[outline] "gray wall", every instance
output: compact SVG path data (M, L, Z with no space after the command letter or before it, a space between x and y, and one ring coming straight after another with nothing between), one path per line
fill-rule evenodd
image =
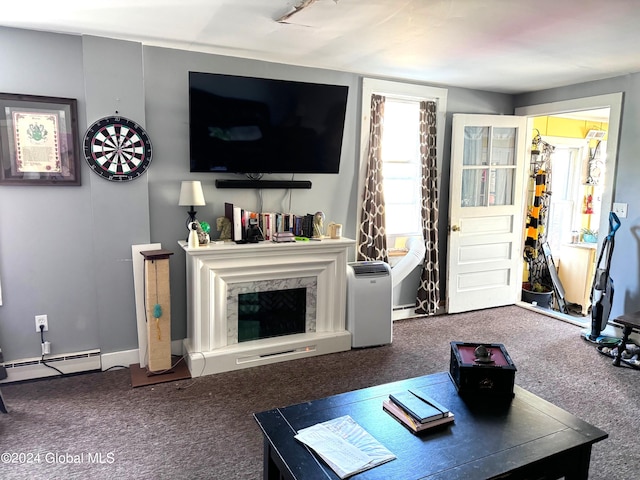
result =
M0 190L0 269L4 303L0 310L0 341L6 361L40 355L40 336L35 330L34 315L47 313L49 320L48 340L52 342L52 353L66 353L98 348L107 351L137 348L132 282L131 243L149 243L148 187L146 178L128 186L107 182L90 172L81 157L80 171L82 185L78 187L20 186L3 186ZM78 118L80 143L87 124L117 111L144 123L142 47L137 43L0 28L0 92L78 98Z
M259 206L257 190L216 190L213 175L188 173L188 70L218 72L349 85L350 90L340 175L306 175L298 178L312 180L312 190L292 190L291 211L298 213L324 211L328 221L343 223L346 236L353 238L356 230L357 194L356 164L359 157L361 79L358 75L145 46L136 43L92 37L82 37L0 28L0 92L76 98L79 102L80 137L91 122L116 112L144 125L153 143L153 161L145 176L125 184L113 184L92 173L81 158L81 187L32 187L0 186L0 272L4 301L0 309L0 343L6 361L40 356L39 335L35 332L34 315L48 313L53 354L100 348L104 353L137 348L131 250L131 244L158 242L175 254L171 257L172 339L186 336L186 303L184 257L176 242L186 237L186 208L177 206L180 180L202 180L207 206L198 208L198 218L214 224L226 201L254 210ZM441 188L441 258L446 258L446 223L451 117L453 113L482 113L505 114L513 113L512 96L463 89L449 88L448 113L444 131L445 147ZM289 200L284 190L264 190L263 209L289 211Z
M514 107L543 104L612 93L623 92L623 103L613 201L628 203L628 217L621 219L621 226L615 236L615 246L611 263L611 276L614 281L614 299L610 318L612 319L624 313L630 313L640 310L640 191L638 184L640 177L640 134L640 74L632 74L624 76L567 87L551 89L518 96L514 100Z
M3 304L0 308L0 343L6 360L40 355L40 339L35 330L34 315L49 314L50 339L55 347L64 351L76 351L95 348L99 343L95 282L93 237L94 219L88 169L80 168L82 187L0 186L0 270L3 294ZM78 37L51 35L0 28L0 92L17 93L74 98L78 99L79 126L86 126L82 40Z
M88 186L91 192L93 264L93 282L95 282L98 329L98 347L104 352L138 348L135 316L135 302L132 293L133 278L131 244L148 244L150 239L148 180L145 176L128 183L109 182L90 171ZM109 115L120 115L145 125L144 84L142 62L142 49L139 43L126 42L95 37L83 37L87 127L96 120Z
M309 190L291 190L291 211L297 215L324 211L327 221L345 224L345 235L352 238L355 233L355 209L346 206L355 205L357 184L355 176L357 135L359 129L357 100L359 96L359 78L350 74L289 66L235 58L159 48L145 47L144 53L147 126L154 148L154 162L148 173L152 240L175 252L170 261L172 301L172 338L183 338L186 334L185 255L176 242L185 239L187 232L185 226L187 208L177 206L181 180L201 180L207 205L197 208L199 220L208 221L214 228L216 218L224 215L224 203L228 202L256 212L260 205L257 190L215 189L215 178L242 178L204 173L189 174L188 105L188 71L223 73L346 85L350 87L340 171L339 175L303 175L296 178L312 181L313 188ZM263 190L263 211L289 212L289 199L285 190ZM290 175L269 175L264 178L291 178Z

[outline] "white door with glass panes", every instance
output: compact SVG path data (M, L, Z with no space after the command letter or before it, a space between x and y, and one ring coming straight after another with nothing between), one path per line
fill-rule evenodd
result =
M523 188L524 182L527 121L525 117L457 114L453 116L448 238L447 311L453 313L513 304L520 299L522 280L522 254L524 225Z

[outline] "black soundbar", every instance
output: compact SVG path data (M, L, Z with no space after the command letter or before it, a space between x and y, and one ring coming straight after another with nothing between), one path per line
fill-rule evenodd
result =
M311 181L305 180L226 180L215 180L215 184L216 188L232 188L239 189L243 188L248 189L311 189L312 185Z

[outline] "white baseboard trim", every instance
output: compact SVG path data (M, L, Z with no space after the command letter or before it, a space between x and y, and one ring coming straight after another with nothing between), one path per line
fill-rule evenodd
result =
M416 308L415 305L408 305L404 306L396 306L392 311L392 321L393 321L411 318L420 318L429 316L431 315L425 314L419 314L415 313ZM446 313L443 309L444 304L440 304L437 311L434 315L440 315Z
M123 367L128 367L132 364L139 363L138 349L134 349L130 350L107 353L102 355L102 370L104 371L112 368Z
M119 367L128 367L132 364L139 364L141 357L139 353L139 349L132 349L129 350L113 352L102 354L102 370L104 371L111 368ZM179 356L183 355L183 345L182 347L183 339L178 340L173 340L171 343L171 354Z
M393 321L410 318L418 316L415 312L415 307L410 307L412 308L408 308L394 309L392 312L392 321Z

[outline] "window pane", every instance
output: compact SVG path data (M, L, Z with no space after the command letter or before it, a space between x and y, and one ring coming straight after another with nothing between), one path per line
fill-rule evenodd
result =
M464 132L463 165L487 165L489 127L470 127L466 126Z
M516 128L493 128L491 165L514 165L515 158L516 138Z
M421 196L419 178L420 167L416 164L387 163L383 164L384 172L384 191L385 195L386 227L387 235L409 234L421 231L420 220L420 202Z
M419 103L386 97L381 154L383 163L386 229L387 236L403 236L421 234L421 193L420 189L421 175L419 140Z
M418 204L401 205L397 204L388 204L385 206L387 235L409 235L421 232L420 211Z
M574 204L572 201L567 201L561 200L550 204L549 210L547 240L553 252L558 252L562 244L571 242Z
M414 161L419 157L419 104L415 102L394 101L388 98L385 102L384 122L383 129L381 155L383 162Z
M550 156L552 175L550 189L553 193L550 197L548 239L553 251L557 252L561 244L571 242L572 230L579 230L582 226L581 222L583 202L583 190L581 186L582 175L580 157L581 152L579 148L562 145L557 145Z
M571 171L572 163L571 159L572 153L568 148L556 148L550 155L553 174L551 177L551 190L554 194L551 198L552 202L572 199L571 178Z
M391 199L385 203L394 203L405 204L414 203L416 195L415 183L415 179L404 179L402 180L385 180L384 190L385 194L385 200L389 198Z
M486 180L488 173L488 169L465 169L462 174L461 207L470 207L485 206L487 205L486 192Z
M513 169L500 168L491 171L490 178L490 188L489 205L513 205L514 195L514 180L515 170Z
M406 178L414 178L420 174L420 165L417 163L403 163L387 162L383 164L383 174L385 179Z

